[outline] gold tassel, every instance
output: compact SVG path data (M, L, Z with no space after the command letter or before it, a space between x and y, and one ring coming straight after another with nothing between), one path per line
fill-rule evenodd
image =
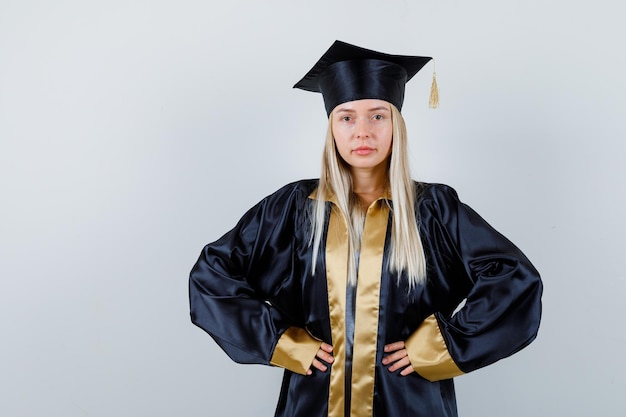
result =
M429 107L432 109L437 109L439 106L439 95L437 83L436 78L436 73L437 72L433 71L433 77L431 87L429 103Z

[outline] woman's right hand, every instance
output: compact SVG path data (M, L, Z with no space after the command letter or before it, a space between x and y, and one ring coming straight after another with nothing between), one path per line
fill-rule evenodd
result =
M314 368L324 373L328 368L321 360L331 365L334 361L332 354L333 347L325 342L322 342L321 346L312 362L311 367L307 370L307 375L311 375L313 372L313 368Z

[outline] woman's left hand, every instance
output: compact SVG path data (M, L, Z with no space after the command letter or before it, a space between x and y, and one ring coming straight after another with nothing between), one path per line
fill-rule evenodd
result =
M403 370L399 373L403 376L409 375L415 371L411 364L404 342L401 341L393 343L384 346L384 351L387 355L382 360L382 364L388 367L389 372L394 372L399 369Z

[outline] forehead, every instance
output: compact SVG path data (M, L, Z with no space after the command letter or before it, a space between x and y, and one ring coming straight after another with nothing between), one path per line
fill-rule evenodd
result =
M374 110L379 111L392 111L389 103L383 100L377 99L361 99L342 103L335 107L333 112L337 113L342 112L372 111Z

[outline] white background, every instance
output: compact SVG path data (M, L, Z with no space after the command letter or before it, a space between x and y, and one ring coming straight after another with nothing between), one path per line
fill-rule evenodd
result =
M442 107L435 111L427 109L431 64L408 84L403 112L408 124L414 176L419 180L448 183L457 189L461 198L525 251L541 272L545 283L544 317L538 341L514 357L457 379L458 404L461 416L624 416L626 337L624 333L626 275L624 271L626 116L624 1L369 1L326 0L308 1L68 1L0 0L0 417L272 416L282 375L280 369L232 364L207 335L188 321L187 276L203 245L225 233L252 204L289 181L317 176L326 122L321 96L290 89L335 39L390 53L435 55Z

